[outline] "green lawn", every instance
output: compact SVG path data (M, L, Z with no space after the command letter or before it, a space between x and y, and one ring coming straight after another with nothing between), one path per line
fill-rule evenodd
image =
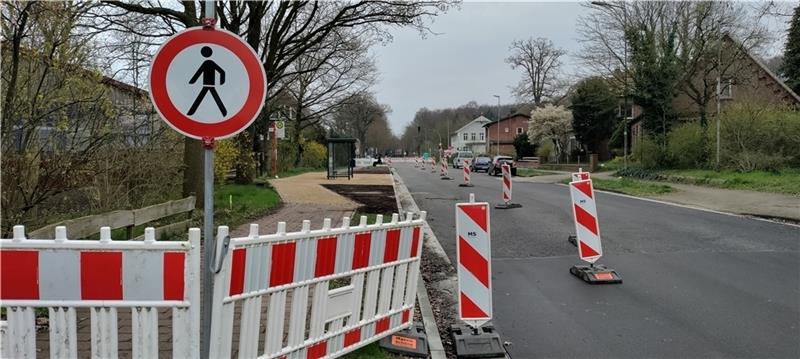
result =
M517 176L522 177L531 177L549 175L555 175L559 173L540 170L527 168L517 168Z
M229 184L215 187L214 201L215 213L215 223L225 224L232 228L248 221L267 214L271 210L277 207L280 203L280 197L276 191L267 185L259 185L253 184L249 185Z
M627 178L617 179L601 179L596 178L592 179L594 189L626 194L636 196L657 195L672 192L673 188L666 185L656 184ZM562 183L569 183L570 179L565 179Z
M800 169L786 169L778 172L756 171L744 173L733 171L695 170L665 170L660 172L668 181L701 185L723 188L748 190L765 192L782 193L800 195Z

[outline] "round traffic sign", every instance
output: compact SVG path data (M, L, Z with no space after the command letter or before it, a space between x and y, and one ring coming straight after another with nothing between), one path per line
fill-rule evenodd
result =
M233 136L248 127L255 119L263 106L266 92L266 77L262 64L254 50L237 35L226 30L194 27L175 34L164 43L153 58L150 69L150 97L157 111L172 128L188 137L199 139L206 137L221 139Z

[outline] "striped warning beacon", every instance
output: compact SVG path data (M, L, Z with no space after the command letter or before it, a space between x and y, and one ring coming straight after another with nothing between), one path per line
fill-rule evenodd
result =
M440 179L445 180L451 180L448 173L447 162L447 158L446 156L442 156L440 162Z
M488 203L469 202L456 204L457 260L457 274L459 291L458 302L458 308L459 318L474 327L479 327L492 318L491 262L490 228L489 207Z
M603 255L594 191L591 179L586 179L570 182L570 194L576 234L576 245L578 249L579 257L590 265L575 265L569 270L572 274L590 283L621 283L621 279L615 270L594 263Z
M502 195L503 203L495 205L495 208L500 209L507 209L523 207L519 204L511 202L512 198L512 191L511 168L507 163L501 163L502 177Z
M471 172L470 165L470 161L466 159L463 162L463 175L464 183L459 184L460 187L473 187L470 180Z

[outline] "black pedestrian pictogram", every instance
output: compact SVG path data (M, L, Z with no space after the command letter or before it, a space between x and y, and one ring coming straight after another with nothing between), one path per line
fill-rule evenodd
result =
M225 71L212 60L205 60L200 66L189 82L189 84L194 84L201 75L203 76L203 87L191 107L187 115L193 115L204 98L207 92L210 92L221 113L223 116L227 115L227 111L218 94L215 87L215 76L218 71L220 75L220 85L225 84ZM211 48L205 45L201 50L202 56L208 58L214 53Z

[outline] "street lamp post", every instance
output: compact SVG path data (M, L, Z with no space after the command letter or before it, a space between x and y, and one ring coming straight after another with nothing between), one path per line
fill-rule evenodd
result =
M624 168L627 168L628 160L627 156L628 152L628 123L627 112L628 100L627 96L628 88L627 52L627 41L624 33L627 27L627 11L624 0L620 5L616 5L603 1L591 1L591 4L599 7L618 8L622 10L623 14L623 42L624 46L623 51L623 70L624 74L623 91L623 108L621 112L621 115L624 127L624 150L623 154ZM633 110L631 110L631 114L633 117Z
M499 156L500 135L500 96L498 95L492 95L497 98L498 105L497 106L497 129L496 156Z

